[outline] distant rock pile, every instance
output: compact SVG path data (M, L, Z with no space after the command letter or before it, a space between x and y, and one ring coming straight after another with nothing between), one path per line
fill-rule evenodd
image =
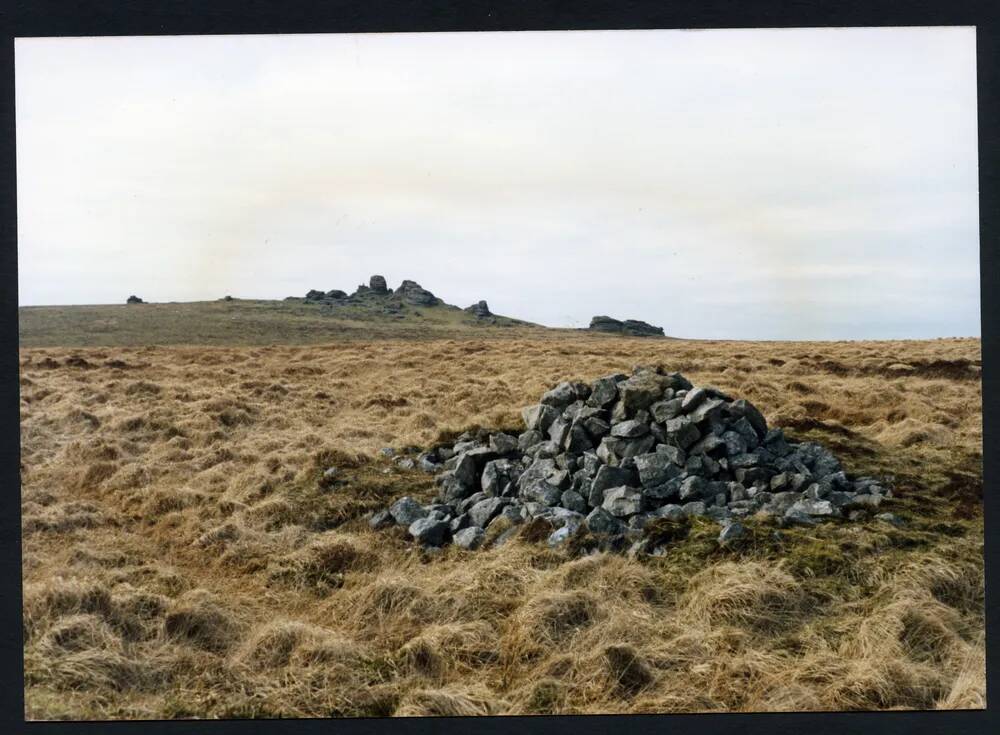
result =
M326 292L315 290L309 290L304 298L308 301L338 301L347 298L348 295L344 291L335 289Z
M637 320L628 320L622 321L606 316L597 315L593 317L589 326L590 330L594 331L642 337L659 336L665 336L663 328L651 325L645 322Z
M417 282L410 280L403 280L396 293L399 298L407 303L419 306L429 306L437 304L442 302L434 294L423 288Z
M130 295L125 302L128 304L141 304L145 302L139 297L135 295Z
M606 375L590 384L562 382L543 395L540 403L522 410L526 430L518 436L502 433L467 433L450 445L439 446L417 458L421 469L437 474L438 498L427 506L405 496L371 518L373 528L402 524L416 541L432 547L450 542L467 549L479 548L487 537L500 544L526 522L541 526L553 547L576 535L588 535L603 548L662 554L663 534L649 532L663 526L659 519L676 522L700 516L720 523L719 544L733 544L748 533L739 520L755 514L776 518L783 524L811 525L827 519L861 519L876 509L892 492L873 477L849 478L831 452L816 443L788 441L779 427L769 429L763 415L748 401L731 397L712 387L695 387L680 374L642 366L631 374ZM491 534L492 525L501 524L504 530Z
M389 289L385 278L380 275L372 275L368 285L359 285L354 293L349 295L344 291L336 289L325 291L314 289L309 290L305 296L305 301L313 303L336 304L354 304L366 302L373 299L384 300L386 305L391 307L403 303L419 306L431 306L444 303L442 300L413 280L404 280L396 291Z
M470 313L479 318L483 319L492 316L486 300L481 300L477 303L465 308L465 311Z

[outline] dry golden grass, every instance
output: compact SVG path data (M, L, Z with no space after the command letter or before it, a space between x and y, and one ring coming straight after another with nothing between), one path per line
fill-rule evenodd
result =
M645 340L506 330L504 337L271 347L183 347L23 348L21 354L23 560L27 716L37 718L439 715L984 707L985 697L981 488L981 404L979 340L849 343L754 343ZM422 445L469 426L518 427L519 410L560 379L587 380L641 363L659 363L758 404L774 425L832 446L851 471L896 474L896 497L889 508L910 522L901 530L876 521L785 531L754 525L749 545L720 551L713 523L694 523L662 557L575 556L523 538L483 552L427 554L413 547L399 531L372 532L363 516L399 495L432 496L431 478L373 458L380 446ZM349 484L324 491L316 481L329 464L340 467Z

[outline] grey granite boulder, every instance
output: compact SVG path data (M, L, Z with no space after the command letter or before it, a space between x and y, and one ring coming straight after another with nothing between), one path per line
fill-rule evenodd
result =
M528 430L533 430L544 433L548 432L549 428L559 417L559 412L550 405L542 404L527 407L522 410L522 417Z
M620 518L639 513L642 507L643 498L640 491L626 486L621 486L605 490L602 508L612 515Z
M431 546L441 546L444 542L450 532L449 523L443 520L438 520L430 518L421 518L416 520L409 526L408 531L409 535L419 542Z
M621 438L633 439L643 436L649 432L648 424L635 420L627 420L611 426L611 436Z
M426 516L427 512L417 501L408 496L404 496L392 504L389 508L389 512L396 524L410 526L413 522Z
M453 543L460 548L467 550L475 550L480 548L485 538L485 533L483 529L475 526L470 526L455 533L453 537Z

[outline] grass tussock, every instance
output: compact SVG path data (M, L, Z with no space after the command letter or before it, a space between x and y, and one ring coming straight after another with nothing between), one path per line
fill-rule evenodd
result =
M240 624L233 613L221 604L217 596L203 589L196 589L185 593L173 602L166 614L163 623L163 632L166 638L180 644L215 653L226 653L240 638Z
M437 340L390 339L290 346L22 348L22 501L26 714L32 719L397 716L949 708L985 706L981 403L978 340L887 343L707 343L497 330L503 337L470 336L464 328ZM404 494L427 500L434 494L433 478L377 454L382 446L424 446L472 427L517 427L519 411L560 379L588 379L656 362L753 402L793 437L830 445L851 473L895 475L894 497L883 507L906 521L900 528L876 520L788 530L749 518L746 543L720 550L713 522L658 523L653 530L662 556L598 552L584 533L559 551L547 548L548 525L491 526L486 549L425 553L408 542L404 530L371 531L366 517Z
M802 617L803 609L807 601L802 588L795 579L778 567L758 562L724 562L712 566L695 575L691 580L682 602L683 612L693 620L703 620L711 618L755 630L773 630L792 624Z

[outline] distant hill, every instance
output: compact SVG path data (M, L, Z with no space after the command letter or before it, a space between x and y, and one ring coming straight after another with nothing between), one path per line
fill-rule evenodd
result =
M416 282L404 279L396 289L389 288L384 277L376 274L353 291L311 289L303 296L289 296L280 300L240 299L227 295L215 301L151 303L132 293L122 304L106 305L24 306L19 308L19 336L21 347L76 347L170 345L239 345L306 344L345 340L456 338L474 336L492 337L537 335L544 332L586 332L596 335L644 337L663 336L663 329L635 320L621 321L604 316L595 316L587 330L551 328L491 312L485 299L464 308L449 304Z
M29 306L19 308L19 336L21 346L124 346L193 344L220 345L304 344L346 339L439 338L547 330L539 325L492 313L484 300L464 309L447 303L411 280L394 290L386 288L384 279L375 275L368 286L361 286L353 293L311 290L308 295L277 300L247 300L227 296L216 301L190 302L146 303L134 295L121 305Z
M21 346L121 346L194 344L219 345L305 344L347 339L440 338L545 330L540 326L501 316L483 320L456 306L440 305L415 307L407 304L400 305L398 312L388 313L369 305L353 305L342 307L308 303L303 299L279 301L233 299L205 302L64 306L32 306L19 308L19 334Z

